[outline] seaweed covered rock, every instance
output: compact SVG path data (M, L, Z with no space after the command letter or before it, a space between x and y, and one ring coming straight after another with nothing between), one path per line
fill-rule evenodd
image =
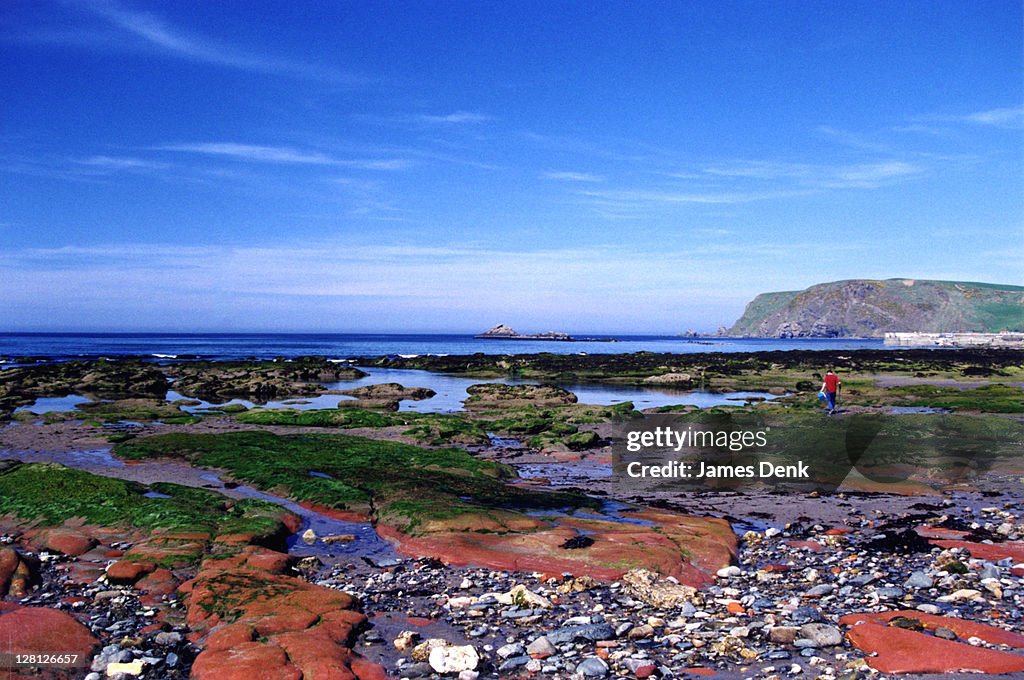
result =
M427 388L415 387L405 387L398 383L380 383L341 391L340 394L366 400L377 401L424 400L435 396L435 391Z
M529 405L546 407L573 404L577 402L577 396L564 389L551 385L510 385L498 383L487 383L469 386L466 390L470 396L465 403L467 409L482 409L523 405Z
M293 360L234 362L198 362L179 364L167 367L168 374L175 379L173 385L175 390L184 396L215 401L221 401L233 398L246 398L256 402L265 402L273 399L317 395L327 391L321 383L356 379L367 374L349 365L334 362L318 357L301 357Z
M96 399L163 398L168 390L166 378L158 366L134 359L116 360L75 361L14 367L0 372L0 415L8 415L17 407L31 404L39 397L62 397L71 394L80 394Z

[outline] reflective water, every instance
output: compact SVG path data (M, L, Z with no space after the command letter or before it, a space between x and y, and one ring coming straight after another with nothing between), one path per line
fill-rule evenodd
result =
M54 397L38 398L33 404L17 408L15 412L21 412L25 411L37 414L43 414L49 412L65 412L75 410L79 404L91 402L90 399L77 395L69 395L64 397Z
M406 387L425 387L436 392L433 398L418 401L406 400L401 402L399 410L418 412L451 412L463 410L463 402L468 398L467 387L482 383L523 384L536 384L531 382L507 378L491 379L467 378L418 370L359 367L370 375L354 380L325 383L329 390L348 390L368 385L387 383L398 383ZM632 401L637 409L684 404L697 406L702 408L739 403L748 398L773 399L778 397L762 392L711 393L699 391L683 392L666 388L586 384L558 384L577 395L580 404L610 405L627 401ZM260 405L265 408L292 408L300 410L335 408L340 401L354 399L344 395L323 395L304 399L273 401ZM244 399L234 399L227 402L215 403L203 401L198 405L181 407L190 412L230 404L241 404L251 408L258 404ZM172 401L187 398L172 390L167 393L167 400Z

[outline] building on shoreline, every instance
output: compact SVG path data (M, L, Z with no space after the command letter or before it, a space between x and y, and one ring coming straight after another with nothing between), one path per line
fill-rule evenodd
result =
M887 332L884 336L884 344L888 346L926 346L951 347L1024 348L1024 333L1013 332L987 333L966 332L960 333Z

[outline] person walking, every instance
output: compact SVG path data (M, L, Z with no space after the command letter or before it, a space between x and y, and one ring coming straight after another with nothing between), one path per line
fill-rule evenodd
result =
M832 415L837 409L838 398L842 383L836 373L831 369L826 372L821 390L825 395L828 415Z

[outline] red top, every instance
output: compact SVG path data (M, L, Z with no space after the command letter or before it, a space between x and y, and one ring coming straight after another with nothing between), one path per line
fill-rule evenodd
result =
M838 376L835 374L826 374L824 381L826 390L830 392L836 392L837 388L840 383Z

